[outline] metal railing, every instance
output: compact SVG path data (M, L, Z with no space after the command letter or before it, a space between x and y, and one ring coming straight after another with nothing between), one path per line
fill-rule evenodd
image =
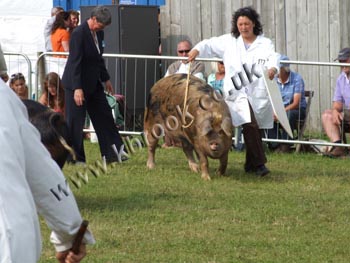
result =
M184 57L168 56L146 55L120 54L113 54L105 53L104 56L107 68L110 73L112 82L115 88L115 92L124 96L124 104L122 109L124 122L123 129L119 132L124 135L139 135L142 133L143 111L146 106L148 93L155 82L164 76L167 66L174 61L188 59ZM316 145L325 146L338 146L339 144L319 141L289 140L262 138L266 142L274 142L294 144ZM314 66L350 66L350 64L344 63L315 62L305 61L289 61L281 60L282 65L286 63L290 64ZM42 54L38 57L37 64L44 58L56 55L69 55L65 52L47 52ZM215 58L198 58L197 60L205 62L216 62L222 60ZM37 73L36 76L36 92L38 92L39 82ZM83 129L87 132L95 132L90 129ZM340 144L345 147L350 147L350 144ZM239 139L235 136L232 140L236 141ZM48 59L44 64L51 63Z
M24 53L8 52L3 52L7 66L8 70L8 74L10 78L14 74L21 73L24 75L28 89L28 98L31 99L32 97L32 88L33 84L32 81L32 62L30 58L25 54ZM23 66L23 62L25 63Z

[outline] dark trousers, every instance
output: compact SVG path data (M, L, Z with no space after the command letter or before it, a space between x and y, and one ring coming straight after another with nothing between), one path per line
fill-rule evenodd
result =
M85 100L83 106L76 106L74 99L74 90L65 90L66 119L72 140L73 148L76 151L77 161L85 162L86 160L83 141L83 128L85 123L86 113L87 111L89 115L97 136L100 148L101 156L105 156L107 161L117 158L117 156L112 147L113 143L119 153L123 144L123 143L118 130L115 124L111 109L108 103L102 85L92 94L85 94Z
M246 150L246 156L245 167L247 168L248 167L255 168L266 163L267 161L264 151L262 142L261 135L256 119L253 111L250 105L249 104L250 108L251 122L242 125L245 144Z
M299 109L290 110L286 112L289 122L292 131L297 130L301 127L297 127L298 120L304 120L305 118L305 109L301 107L300 111ZM278 122L274 122L274 126L272 129L268 129L267 132L267 137L271 139L276 139L293 140L281 126ZM277 148L280 144L276 142L270 142L269 145L270 148L273 149Z

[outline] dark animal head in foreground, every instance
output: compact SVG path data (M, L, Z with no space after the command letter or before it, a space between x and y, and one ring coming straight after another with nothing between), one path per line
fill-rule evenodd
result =
M68 128L66 123L62 114L53 111L47 107L35 101L31 100L23 100L23 102L27 108L30 122L37 128L40 133L42 142L50 153L52 157L56 162L62 169L66 161L69 153L73 156L75 155L73 149L69 146L71 145L69 137Z

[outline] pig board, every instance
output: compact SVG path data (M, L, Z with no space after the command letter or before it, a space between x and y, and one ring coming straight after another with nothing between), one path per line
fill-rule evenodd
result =
M293 137L293 133L291 129L287 115L285 109L282 99L282 97L279 88L274 79L270 80L268 76L267 70L263 70L264 74L263 76L265 84L266 87L269 95L270 101L272 105L273 110L278 120L284 129L288 134L292 139Z

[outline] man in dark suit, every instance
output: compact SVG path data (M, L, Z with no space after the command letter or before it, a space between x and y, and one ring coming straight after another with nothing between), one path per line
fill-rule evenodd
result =
M111 93L113 89L102 55L104 46L104 27L111 23L111 15L108 9L102 6L97 6L92 11L90 18L79 26L72 32L70 42L70 51L62 79L65 90L65 109L66 119L69 129L73 145L77 158L76 162L85 162L85 155L83 141L83 129L87 110L98 138L101 154L106 160L109 163L122 160L122 154L124 147L120 136L112 115L111 109L106 99L102 82L105 83L106 92Z

